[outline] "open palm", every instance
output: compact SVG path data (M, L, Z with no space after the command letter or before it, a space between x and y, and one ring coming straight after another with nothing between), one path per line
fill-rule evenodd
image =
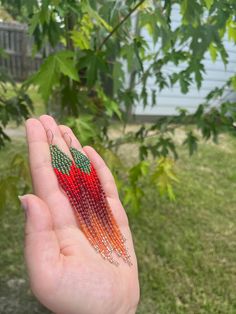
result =
M139 288L137 263L127 217L120 201L113 177L103 160L93 148L89 147L82 148L79 142L69 128L65 126L58 126L52 117L45 115L37 119L29 119L26 123L26 129L29 152L30 167L35 195L27 195L22 197L22 203L26 210L26 222L25 255L32 289L37 298L52 311L58 314L117 314L135 313L139 298ZM105 260L93 249L84 235L80 230L71 206L65 194L60 188L51 165L51 161L47 133L48 128L53 135L53 143L70 156L66 135L70 139L71 145L83 151L93 163L117 222L123 234L127 240L126 242L133 265L130 267L120 259L118 268Z

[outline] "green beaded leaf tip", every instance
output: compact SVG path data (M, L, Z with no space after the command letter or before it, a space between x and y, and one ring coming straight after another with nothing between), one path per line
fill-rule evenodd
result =
M82 153L78 150L72 147L71 146L70 151L74 159L74 161L77 167L82 171L88 174L91 172L91 164L89 159Z
M68 174L70 173L70 169L71 167L73 162L72 161L64 152L59 149L57 145L52 145L51 143L50 147L50 151L52 160L52 166L57 169L64 174Z

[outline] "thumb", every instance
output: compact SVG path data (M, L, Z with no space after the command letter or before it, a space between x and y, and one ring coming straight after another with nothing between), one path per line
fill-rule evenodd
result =
M42 275L49 271L49 273L52 269L52 265L55 265L57 260L59 256L59 247L56 235L53 229L52 217L51 216L50 211L46 203L38 197L34 195L29 194L19 197L19 198L26 215L25 232L25 257L30 279L32 285L36 285L42 281Z

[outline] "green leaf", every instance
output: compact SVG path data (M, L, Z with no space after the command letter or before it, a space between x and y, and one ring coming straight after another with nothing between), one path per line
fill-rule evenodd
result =
M125 186L124 189L125 194L124 199L124 204L131 207L130 211L135 215L139 213L141 205L141 201L144 195L143 189L141 187L137 186Z
M209 47L209 51L212 61L215 62L218 54L217 49L217 48L214 43L211 43Z
M140 145L142 146L139 146L139 154L141 161L145 160L146 157L147 159L148 153L148 147L144 145Z
M143 28L143 27L146 28L150 36L153 40L154 44L157 42L158 38L160 35L160 30L157 24L157 19L154 11L150 12L149 11L146 13L140 14L139 19L140 27Z
M10 164L10 168L11 166L13 170L14 168L19 177L23 179L26 182L30 182L30 175L29 170L28 161L26 157L19 153L16 153L13 157Z
M91 42L92 32L94 28L93 24L88 14L84 14L84 15L81 20L79 27L78 25L78 30L76 29L72 30L71 33L71 38L73 42L75 47L79 47L82 50L87 50L92 48L91 46Z
M192 156L193 154L197 149L198 145L197 146L198 142L198 138L194 135L192 131L191 131L187 133L187 136L183 143L183 145L186 145L188 147L189 151L189 155Z
M131 184L136 184L138 180L141 176L143 176L147 175L149 169L149 165L148 161L144 161L146 160L140 162L131 168L130 167L129 174Z
M95 127L92 115L80 115L79 118L69 118L67 122L68 126L72 128L75 133L79 137L82 144L83 145L90 143L98 136L96 127Z
M27 82L29 84L34 84L39 86L39 91L41 94L44 100L46 101L48 100L53 88L59 81L59 77L60 77L57 65L56 60L53 56L49 56L41 66L38 72L30 78Z
M112 26L109 25L95 10L93 10L91 6L90 6L88 1L85 1L87 2L83 5L84 11L88 13L90 17L96 21L99 25L104 27L108 32L111 32L112 30Z
M143 70L143 66L142 61L140 57L139 52L137 48L137 43L135 40L133 43L129 44L125 44L121 49L121 55L127 60L128 70L130 72L136 71L139 72Z
M90 59L90 61L89 65L87 69L87 82L89 87L92 87L95 83L97 78L98 66L97 59L96 55L92 55Z
M83 32L75 30L74 30L72 31L71 32L71 38L73 42L74 46L80 48L82 50L84 50L91 49L90 42L90 38L86 37L86 36Z
M59 67L60 72L67 76L73 80L78 81L79 79L78 73L77 69L76 69L73 61L74 53L71 51L63 51L56 53L54 56L56 60L56 62Z
M156 105L156 90L154 89L152 89L152 104L151 102L152 106L154 106Z
M202 72L203 73L205 73L205 69L203 64L199 62L195 63L197 64L193 64L193 70L195 75L195 79L197 86L198 89L200 89L203 78Z
M126 185L124 189L125 192L124 203L128 205L129 203L131 206L133 214L134 213L138 213L139 209L140 211L141 200L144 195L142 188L139 185L139 181L142 177L147 175L149 171L150 167L149 162L147 161L142 161L137 164L131 168L129 170L129 184Z
M211 7L214 2L214 0L204 0L205 3L208 9L212 8Z
M111 117L115 114L120 120L122 116L121 113L119 106L115 101L108 97L106 95L100 87L99 89L97 89L98 96L101 100L101 101L105 107L105 111L107 115L107 116Z
M140 56L140 51L142 47L142 40L141 42L140 38L134 38L134 41L133 46L135 57L136 55L137 63L139 64L139 68L142 72L143 70L143 65L142 60Z
M181 3L181 11L183 24L186 25L191 24L195 29L200 23L200 19L202 11L202 6L195 0L182 0Z
M100 51L95 52L91 50L85 51L86 54L79 61L79 66L81 69L86 68L86 74L88 87L92 87L95 83L97 81L98 77L99 70L102 72L107 72L108 69L104 54Z
M167 184L166 189L167 187L167 194L170 200L171 201L175 201L176 199L173 188L171 184Z
M157 187L161 196L167 195L168 196L170 200L174 201L175 200L175 196L173 190L173 183L179 182L179 181L175 174L174 169L174 164L173 160L167 157L160 157L157 161L157 162L156 166L152 175L152 180L153 182Z
M179 75L179 80L181 88L181 92L184 94L186 94L189 90L189 88L191 80L190 78L187 78L184 72L181 72Z
M52 15L49 22L47 26L48 32L48 37L49 43L50 43L52 47L56 47L61 37L61 29L60 24Z
M116 94L123 85L124 81L124 73L121 62L117 61L116 61L113 67L113 75L112 73L113 81L113 93Z
M236 44L236 22L231 19L233 18L230 18L227 22L227 24L226 24L228 28L228 39L234 41Z
M222 37L221 39L217 33L216 33L214 37L215 43L217 47L219 53L221 57L221 58L225 65L228 63L228 54L222 42Z
M37 73L30 78L27 82L29 84L34 84L39 86L39 91L46 102L49 98L54 86L58 84L61 74L65 75L74 80L78 81L79 79L78 74L75 68L73 60L73 52L67 51L61 51L49 56L44 62Z
M232 88L236 91L236 75L234 75L231 79L231 84Z

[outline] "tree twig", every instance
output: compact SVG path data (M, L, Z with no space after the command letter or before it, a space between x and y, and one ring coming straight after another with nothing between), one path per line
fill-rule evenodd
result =
M109 39L122 25L138 8L142 5L145 0L142 0L138 2L130 11L114 28L112 30L104 39L100 45L98 49L99 50L101 50L103 46Z

